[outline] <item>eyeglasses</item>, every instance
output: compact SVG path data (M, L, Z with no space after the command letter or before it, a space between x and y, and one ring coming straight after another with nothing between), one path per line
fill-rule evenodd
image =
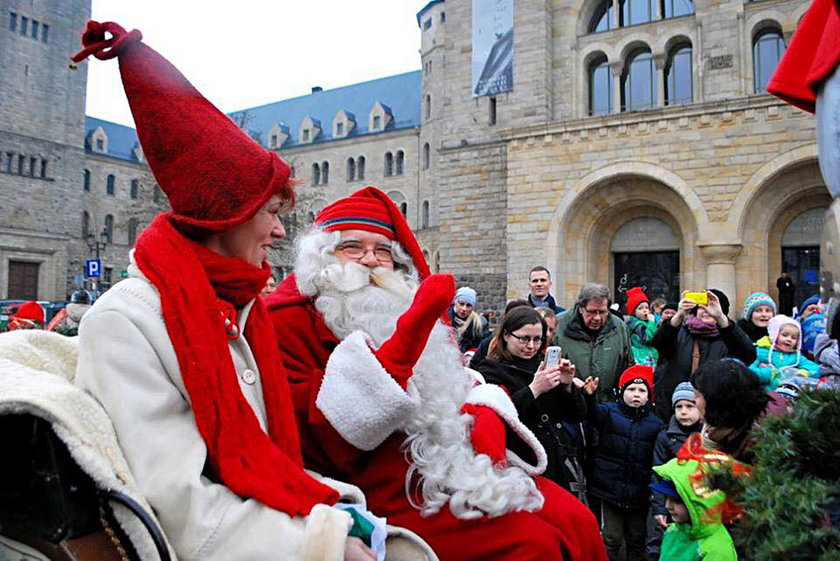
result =
M586 308L583 308L583 311L586 315L591 316L606 316L609 312L609 310L590 310Z
M344 242L337 246L335 251L340 251L349 258L361 260L368 252L373 253L374 257L381 263L393 262L393 255L390 247L380 245L373 248L365 248L361 243L355 242Z
M516 339L521 343L525 345L532 343L536 345L540 345L543 340L543 336L520 336L513 333L508 332L508 334Z

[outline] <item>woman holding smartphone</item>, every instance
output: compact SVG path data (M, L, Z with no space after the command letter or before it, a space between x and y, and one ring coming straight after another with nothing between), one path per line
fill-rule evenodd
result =
M701 292L684 292L676 313L670 320L661 324L653 339L653 345L659 352L660 362L655 375L656 399L656 412L664 420L669 420L671 413L671 395L678 384L688 380L693 372L703 363L729 357L735 358L749 366L755 359L755 349L751 340L738 325L727 317L729 310L729 300L723 292L713 289Z
M580 466L582 455L582 442L578 442L564 426L564 422L575 426L585 418L586 408L583 396L573 383L575 368L568 359L559 359L559 352L554 351L558 359L554 365L547 365L545 359L548 330L545 319L530 306L522 306L513 309L504 316L491 342L487 356L477 367L487 382L503 386L510 394L521 421L534 432L546 450L548 462L544 475L582 499L585 484Z

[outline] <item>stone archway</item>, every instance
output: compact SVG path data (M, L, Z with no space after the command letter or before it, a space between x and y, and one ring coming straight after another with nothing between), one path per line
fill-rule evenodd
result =
M748 203L744 206L738 222L743 246L743 250L737 260L737 269L740 273L737 282L737 297L739 302L748 294L757 290L768 291L776 298L775 280L782 270L782 239L789 225L802 213L814 209L829 208L831 198L821 176L817 160L812 158L790 164L780 169L757 188ZM814 246L819 246L818 238L812 241Z
M668 225L680 241L680 269L682 286L692 286L696 281L696 264L700 257L697 250L697 218L682 195L673 188L654 177L629 173L620 173L601 179L583 189L568 205L557 222L556 245L549 247L549 268L559 272L555 286L563 301L573 301L582 285L587 282L602 282L614 290L611 244L616 233L624 224L640 218L655 218Z

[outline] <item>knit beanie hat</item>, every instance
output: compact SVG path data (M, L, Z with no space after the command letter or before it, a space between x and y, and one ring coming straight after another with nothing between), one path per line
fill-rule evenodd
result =
M458 289L453 302L460 302L465 304L476 305L477 295L476 291L470 287L466 286Z
M799 314L803 313L806 308L811 305L815 305L819 303L820 299L819 294L811 296L805 300L803 302L799 309Z
M802 329L800 323L796 320L790 317L781 314L773 317L768 324L768 334L771 342L775 345L780 332L784 325L792 325L796 326L800 334L797 344L797 350L801 350L802 344Z
M137 30L128 32L116 23L89 21L82 37L83 49L71 59L77 63L92 55L101 60L118 57L122 80L144 155L158 184L168 196L174 222L200 232L221 232L247 222L276 193L287 204L294 204L294 191L289 183L290 167L274 153L267 151L199 93L170 62L142 42L142 34Z
M430 271L419 244L399 208L385 193L373 186L367 186L344 198L338 200L324 207L315 218L314 225L321 227L324 231L363 230L381 234L401 244L408 253L418 271L421 281L429 276Z
M749 321L751 318L753 312L758 306L765 305L771 307L774 315L777 313L777 309L776 304L772 298L767 294L762 292L756 292L751 294L745 299L743 307L743 318Z
M696 395L693 387L691 383L686 381L677 385L672 396L672 408L676 405L678 401L685 400L694 403L696 402Z
M18 307L14 314L10 317L10 321L15 320L23 320L31 322L38 322L43 323L45 319L44 309L36 301L32 300L23 303Z
M670 310L677 311L679 306L678 302L668 302L663 306L662 311L670 309Z
M624 392L628 386L634 383L642 383L647 387L649 394L649 401L653 404L654 396L654 384L653 382L654 368L647 365L635 365L626 369L619 378L620 395Z
M634 315L636 307L643 302L650 302L641 287L634 287L627 290L626 294L627 296L627 302L626 307L627 315Z

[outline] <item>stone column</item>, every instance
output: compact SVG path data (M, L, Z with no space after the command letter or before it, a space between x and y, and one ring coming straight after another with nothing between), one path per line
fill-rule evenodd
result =
M611 16L610 29L616 29L619 27L620 7L618 0L612 0L610 9L611 11Z
M735 259L741 251L743 246L737 243L710 243L706 244L700 243L698 247L706 262L706 288L715 288L724 292L729 298L731 304L736 305L737 300ZM703 287L697 287L698 291Z
M613 102L612 113L621 113L621 76L623 69L623 61L609 62L609 66L613 80Z
M667 59L666 55L663 53L653 55L653 58L656 70L656 99L654 105L656 107L665 107L665 84L664 67Z

